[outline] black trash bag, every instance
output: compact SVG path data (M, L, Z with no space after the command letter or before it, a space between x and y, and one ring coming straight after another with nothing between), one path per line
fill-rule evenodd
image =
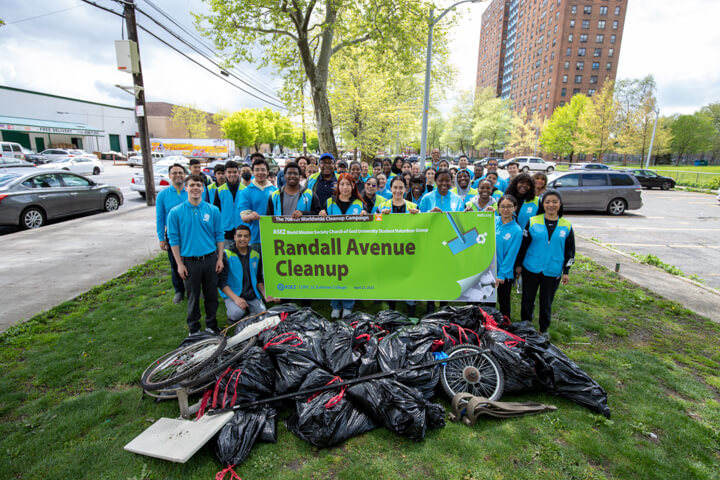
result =
M442 334L442 329L438 325L421 323L415 326L404 328L384 338L379 344L377 356L380 371L390 371L431 362L434 360L433 352L433 342L439 339ZM439 379L439 370L435 366L431 367L398 373L395 377L399 382L418 389L426 399L432 398L436 386Z
M404 327L413 325L413 322L406 315L394 310L383 310L378 312L375 318L375 322L384 329L390 333L392 333Z
M498 327L503 328L507 328L510 324L510 320L506 317L497 309L493 307L481 306L480 308L482 311L481 316L483 312L493 319Z
M423 440L427 428L441 428L445 426L443 405L429 403L417 389L409 387L389 378L384 378L356 384L348 388L347 393L352 402L361 410L369 415L373 420L399 435L418 441Z
M464 328L458 324L452 323L448 325L442 326L443 337L440 341L439 350L447 351L457 345L464 344L481 345L481 335L469 328Z
M550 344L546 337L539 333L534 327L531 322L525 321L518 322L507 325L506 330L507 331L524 339L526 343L544 348L548 347Z
M324 364L327 370L336 375L346 378L352 378L357 376L357 370L361 354L354 349L356 337L355 330L343 321L338 321L333 323L322 339L322 346L324 357Z
M317 368L321 368L324 363L324 356L322 348L323 333L319 331L311 331L305 332L291 331L276 335L268 340L263 347L270 356L274 364L275 394L281 394L298 390L308 374Z
M503 394L510 394L533 391L539 387L535 373L535 362L526 353L526 344L520 336L514 336L509 332L497 327L488 326L482 336L483 346L491 351L492 355L498 362L504 373L504 381Z
M535 360L535 370L537 378L544 390L564 397L610 418L610 410L607 404L607 394L605 390L562 352L551 343L546 349L529 343L526 347L529 357Z
M380 372L380 368L377 356L380 341L375 337L368 336L368 339L359 344L357 348L361 355L357 375L358 377L362 377ZM356 342L360 342L357 339L356 337Z
M228 366L226 370L219 373L213 390L212 408L228 408L234 405L253 401L271 396L274 390L274 366L268 354L261 347L255 346L250 348L246 354L233 365Z
M309 307L305 307L288 314L282 322L273 328L262 332L259 336L259 344L264 345L276 336L290 332L310 332L319 331L323 333L330 327L331 323L326 320L320 315Z
M345 395L346 387L342 387L341 379L321 369L317 369L308 375L301 388L308 389L337 382L338 388L314 394L309 398L303 398L296 400L294 410L285 423L288 430L304 440L318 447L331 447L348 439L376 428L377 424L365 413L357 409Z
M422 322L430 321L444 323L446 325L453 323L457 324L464 328L468 328L477 332L481 329L482 321L482 316L478 307L471 304L461 307L447 306L436 312L430 314L423 317Z
M238 410L233 417L220 431L217 437L215 453L223 466L238 465L242 463L249 453L256 441L260 439L268 419L277 415L273 408L265 406L265 407L248 410Z
M276 410L267 405L263 407L266 414L266 419L257 441L265 443L277 443L277 433L278 415Z

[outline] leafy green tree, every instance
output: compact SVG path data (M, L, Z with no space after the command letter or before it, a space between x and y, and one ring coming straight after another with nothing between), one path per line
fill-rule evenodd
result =
M221 121L220 125L226 138L233 140L237 147L244 147L254 145L256 136L256 123L253 109L244 109L239 111L231 113Z
M710 149L712 153L712 160L715 160L720 154L720 103L712 103L701 108L701 113L708 117L710 119L714 129L713 135L711 139L711 145Z
M598 161L602 162L604 154L612 149L614 142L613 137L616 133L618 105L614 98L613 81L606 81L601 90L591 97L578 119L579 134L575 141L575 150L591 154L597 157Z
M456 102L449 116L440 140L442 145L448 146L455 151L459 151L465 154L473 147L473 131L474 109L474 96L472 91L467 90L460 93Z
M563 157L569 157L571 161L575 151L575 143L581 132L578 123L579 117L584 110L589 100L588 97L582 94L577 94L572 97L570 102L560 107L556 108L548 121L547 121L540 137L540 142L544 151L555 153Z
M511 130L508 142L508 149L518 155L534 154L539 146L538 138L543 129L543 121L537 111L532 114L528 114L524 109L521 113L512 112Z
M259 60L263 66L273 65L286 82L296 87L302 84L301 77L307 78L315 114L321 149L337 154L337 150L333 131L333 122L328 95L328 82L331 58L347 47L361 44L380 59L377 68L387 70L388 65L410 65L409 71L416 71L416 65L424 63L424 53L426 46L427 14L432 4L426 0L299 0L274 2L266 0L206 0L211 12L207 15L195 15L196 23L215 43L217 47L229 53L228 62ZM448 55L443 40L451 22L443 21L435 27L435 55Z
M670 127L673 137L671 143L672 152L677 155L676 164L680 163L681 159L690 154L701 153L710 150L714 129L711 118L700 112L690 115L680 115L673 121Z
M625 79L618 81L615 87L615 98L618 104L618 126L616 152L624 154L623 164L627 164L627 155L639 155L644 158L649 148L654 125L657 106L657 100L655 96L656 84L653 76L649 75L640 79ZM662 143L657 141L658 133L665 141L670 133L666 130L656 132L656 143Z
M435 115L429 120L427 137L428 149L429 151L435 148L441 148L442 144L441 139L446 124L446 120L440 115Z
M194 104L186 105L173 105L171 112L171 122L175 127L180 128L186 131L189 138L206 138L208 129L208 114L196 108Z
M471 133L474 144L479 148L487 148L491 153L497 150L503 149L507 143L512 125L512 117L510 100L504 100L495 96L494 90L490 88L486 88L478 91L474 99L474 104Z

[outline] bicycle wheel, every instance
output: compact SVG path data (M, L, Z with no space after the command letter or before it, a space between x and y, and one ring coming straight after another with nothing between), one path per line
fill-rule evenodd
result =
M467 393L477 396L485 397L492 401L499 400L503 392L504 380L502 370L490 353L478 346L461 344L451 348L447 353L449 357L447 362L441 369L441 384L447 395L452 398L458 393ZM453 357L469 355L475 353L476 355L453 361Z
M204 385L215 381L215 376L229 366L234 364L242 358L250 348L257 343L257 337L253 337L245 341L224 349L214 361L205 365L194 374L180 381L180 385L184 387L191 387L199 385Z
M180 381L191 376L218 357L223 350L227 341L226 337L219 336L198 341L190 345L175 350L162 356L151 365L140 379L140 383L144 390L156 391L173 386L179 386Z
M143 389L144 393L151 397L161 400L167 400L176 399L179 386L175 385L168 388L155 390L147 390ZM205 385L195 386L189 389L188 390L188 396L202 391L210 385ZM149 365L143 373L140 378L144 378L155 365L155 363Z

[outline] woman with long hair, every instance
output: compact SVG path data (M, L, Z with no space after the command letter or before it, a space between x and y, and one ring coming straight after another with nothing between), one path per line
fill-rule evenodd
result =
M370 176L365 182L365 186L362 198L365 204L368 211L372 211L375 205L382 202L386 200L385 198L377 194L378 186L378 179L374 176Z
M505 194L513 195L516 199L518 203L515 214L517 223L524 229L529 219L537 214L539 206L539 200L536 196L534 182L528 173L521 173L514 178L506 190Z
M535 194L541 201L543 195L547 189L548 178L546 174L541 172L537 172L532 176L535 187Z
M435 183L436 171L433 167L429 167L424 170L424 175L426 179L426 186L425 193L432 192L435 187Z
M562 195L556 190L548 190L544 195L538 214L530 219L523 232L523 239L516 261L515 275L522 275L522 283L521 320L531 322L537 293L539 287L539 327L541 333L546 333L551 321L552 303L559 284L567 284L569 280L569 271L574 262L575 252L575 240L571 223L563 217Z
M513 217L517 201L513 196L507 194L502 196L498 204L499 215L495 216L496 252L497 278L496 277L497 302L500 312L509 319L511 311L511 293L514 280L514 268L522 240L523 229L515 222ZM484 180L481 185L485 182L490 183Z

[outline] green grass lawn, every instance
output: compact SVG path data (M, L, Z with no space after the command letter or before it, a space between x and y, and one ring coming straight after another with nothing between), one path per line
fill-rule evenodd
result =
M716 190L720 187L720 166L708 166L704 167L688 166L659 165L657 166L651 166L650 169L657 172L661 175L669 176L675 179L678 185L699 188L706 188ZM645 168L638 164L629 164L625 166L618 164L609 164L613 169L632 168ZM568 171L569 165L565 164L556 166L558 171Z
M511 397L518 400L534 400L557 405L557 412L510 420L484 420L471 427L450 423L443 429L429 431L424 442L414 443L380 428L330 449L316 449L280 427L278 444L258 444L237 471L244 480L322 478L359 479L390 478L448 479L720 479L720 327L627 281L581 257L571 273L571 284L558 292L551 332L553 341L608 391L611 421L562 398L540 393ZM208 445L183 466L125 452L122 447L158 418L178 416L177 402L156 403L141 394L137 377L153 359L176 347L185 334L184 305L173 305L166 255L162 256L0 335L0 454L0 479L211 479L221 467ZM381 306L360 301L356 309L374 313ZM327 302L316 302L315 309L328 316ZM514 311L519 312L516 295Z

